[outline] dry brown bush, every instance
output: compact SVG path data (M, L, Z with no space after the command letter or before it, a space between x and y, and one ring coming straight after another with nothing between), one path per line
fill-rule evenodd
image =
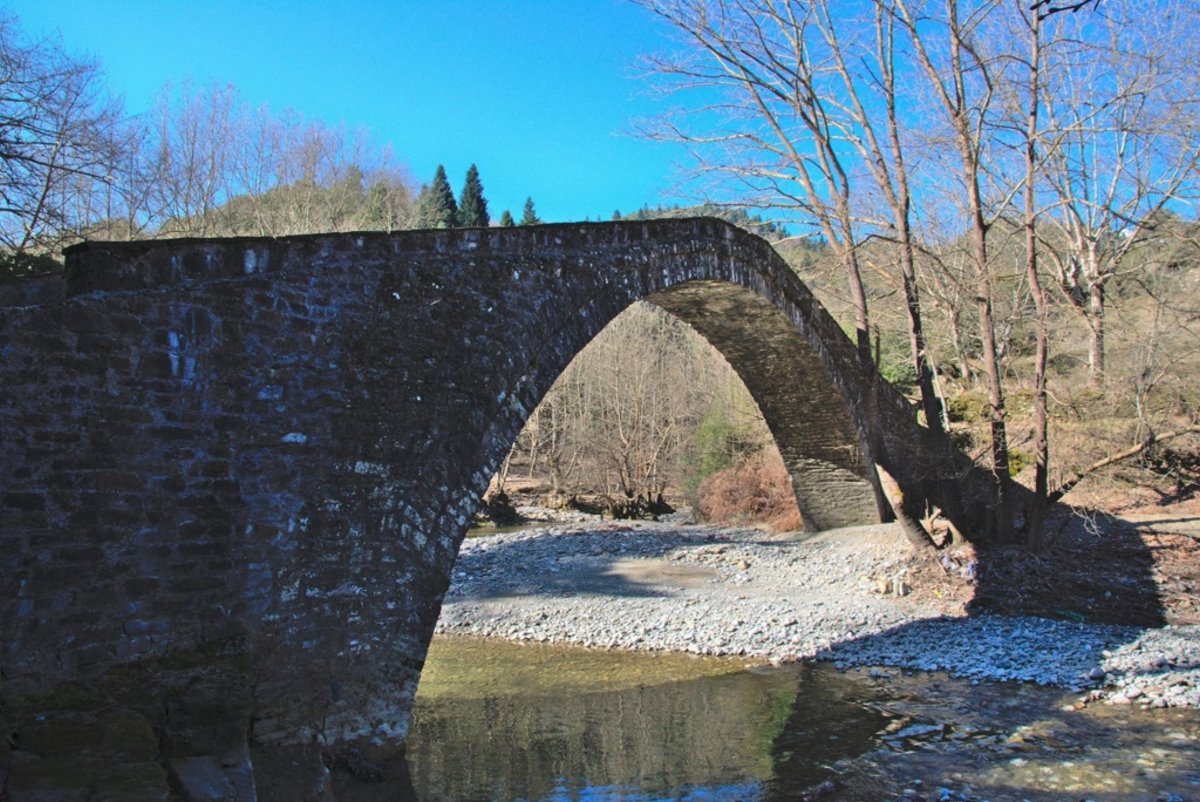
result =
M778 449L773 444L748 457L735 466L707 477L698 487L696 509L701 519L710 522L728 524L765 524L775 531L799 530L803 528L803 520L797 505L790 478Z

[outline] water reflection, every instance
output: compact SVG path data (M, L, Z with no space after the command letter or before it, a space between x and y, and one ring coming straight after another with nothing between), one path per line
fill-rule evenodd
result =
M747 669L739 662L672 655L627 655L566 648L524 646L459 638L438 641L429 661L413 717L407 758L412 784L388 798L432 802L510 802L608 800L735 800L771 802L800 799L803 790L828 777L827 763L871 749L874 735L886 724L883 714L861 703L872 693L862 681L815 666Z

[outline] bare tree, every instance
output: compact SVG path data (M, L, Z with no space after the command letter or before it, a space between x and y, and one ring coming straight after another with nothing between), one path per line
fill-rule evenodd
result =
M367 133L307 120L293 113L273 114L265 107L253 111L232 85L213 83L198 88L188 84L163 89L152 112L140 118L123 119L120 105L103 94L98 66L69 56L55 40L24 42L12 17L0 15L0 268L5 272L25 272L41 260L46 268L53 267L52 255L71 240L87 236L116 239L156 236L272 235L358 229L391 230L408 225L412 207L411 181L386 150L374 147Z
M96 183L108 180L120 146L117 130L121 106L104 95L98 66L69 56L55 39L30 42L21 39L14 17L0 15L0 256L6 272L25 272L31 266L31 257L54 252L89 223Z
M1036 311L1036 350L1033 375L1035 411L1034 435L1035 467L1034 493L1027 527L1026 542L1032 549L1040 548L1043 522L1048 502L1049 448L1049 421L1046 377L1049 341L1049 313L1048 302L1039 274L1037 228L1039 207L1035 196L1039 164L1038 144L1040 135L1039 114L1042 103L1042 15L1035 12L1025 18L1030 46L1027 63L1026 106L1027 110L1024 141L1025 173L1022 199L1027 283Z
M407 224L412 204L411 183L403 171L391 163L389 151L375 147L366 133L303 118L292 111L274 114L266 106L252 110L233 87L213 84L198 90L186 85L178 92L167 89L159 100L145 150L154 155L144 160L157 203L157 235L219 236L244 235L281 235L361 229L392 230Z
M698 91L701 96L718 97L690 115L702 124L664 120L650 134L692 145L700 171L730 179L743 191L739 204L802 212L814 221L836 255L847 280L854 308L856 337L861 359L870 362L870 317L858 257L860 240L853 216L850 177L839 145L840 131L826 104L822 84L828 67L828 54L815 54L809 46L810 31L818 20L811 7L772 0L640 0L641 4L671 24L694 50L694 55L648 59L651 69L670 80L672 92ZM713 116L719 121L714 127L706 124Z
M837 93L818 98L844 139L853 145L885 204L886 218L869 222L873 231L897 245L900 279L904 297L911 358L927 426L940 434L944 429L944 412L934 386L934 371L928 355L916 269L916 245L913 221L913 201L906 148L902 139L899 107L896 20L887 2L874 3L872 22L873 39L863 43L847 42L841 32L843 28L862 29L860 21L840 18L833 12L829 0L821 0L813 6L816 25L828 53L832 72L838 77Z
M1074 13L1091 5L1099 5L1100 0L1070 0L1066 2L1057 2L1057 0L1036 0L1029 7L1029 11L1033 12L1038 22L1059 13L1070 12Z
M703 459L694 453L698 428L716 407L728 427L743 433L744 451L754 450L766 441L765 424L730 367L701 336L667 313L648 304L635 304L611 323L569 365L528 420L510 453L510 474L545 479L558 497L591 493L622 503L629 501L653 502L669 491L682 488ZM726 439L704 444L705 457L730 446Z
M896 0L893 13L904 31L925 79L923 85L932 101L929 108L940 116L957 152L975 276L975 298L981 347L988 387L991 423L991 461L999 498L994 523L996 536L1003 541L1011 538L1013 521L1010 505L1011 489L1005 399L993 312L993 272L988 250L989 232L998 210L1008 205L1005 199L989 201L984 197L985 169L989 140L988 120L995 93L994 65L981 50L978 38L981 28L997 5L991 2L972 7L965 15L960 14L959 0L945 0L940 13L933 4Z
M198 91L186 82L177 92L168 85L160 95L154 115L155 154L153 173L159 206L165 219L158 233L162 235L211 235L222 233L215 217L218 208L231 198L229 162L237 135L238 94L232 85L212 84Z
M1200 13L1191 2L1166 2L1148 14L1144 5L1130 0L1108 0L1102 13L1056 17L1059 29L1043 75L1046 118L1041 188L1053 197L1054 209L1042 216L1041 237L1055 269L1059 290L1087 327L1089 378L1096 387L1104 383L1107 295L1110 284L1123 270L1137 270L1136 250L1156 239L1160 212L1200 197L1200 92L1195 77L1200 67L1200 47L1193 32L1200 26Z

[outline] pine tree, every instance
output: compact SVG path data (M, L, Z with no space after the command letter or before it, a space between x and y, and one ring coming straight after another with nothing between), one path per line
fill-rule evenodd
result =
M520 225L534 225L542 222L536 214L535 210L534 203L531 197L527 197L524 206L523 215L520 221Z
M422 184L417 196L411 222L411 226L416 229L432 228L435 224L431 190L428 184Z
M483 195L483 186L480 180L476 165L472 164L467 173L465 183L461 192L458 208L458 222L461 227L487 227L490 221L486 200Z
M499 227L514 227L515 223L514 219L508 210L504 210L499 219Z
M378 179L371 182L367 190L359 215L360 226L367 230L380 230L390 232L399 227L398 210L398 203L400 199L394 189L384 179Z
M457 225L458 209L443 166L438 165L432 185L423 185L418 197L415 224L416 228L453 228Z

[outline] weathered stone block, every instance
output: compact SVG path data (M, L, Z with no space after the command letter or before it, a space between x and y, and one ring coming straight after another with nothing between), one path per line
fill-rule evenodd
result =
M202 757L176 758L169 761L171 777L181 790L185 802L237 802L235 789L232 782L215 758L207 756Z
M10 764L10 773L6 790L9 802L88 802L97 779L104 768L104 764L93 758L77 755L70 757L40 757L22 752L14 752Z
M172 798L166 770L158 762L146 761L144 762L124 763L105 769L97 779L89 802L168 802Z

